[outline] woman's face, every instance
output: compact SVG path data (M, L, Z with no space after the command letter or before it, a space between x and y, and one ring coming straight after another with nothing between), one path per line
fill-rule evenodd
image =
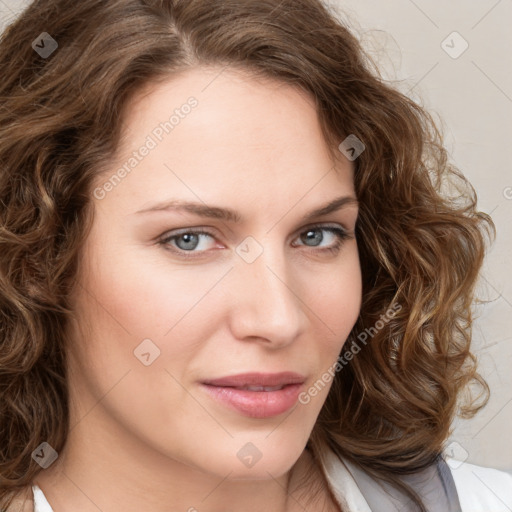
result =
M361 303L361 273L354 230L358 212L357 203L346 201L332 211L309 216L341 197L355 198L352 164L344 157L333 163L324 141L312 99L283 83L257 81L244 74L228 70L199 68L144 91L133 104L125 121L125 137L115 165L99 180L94 193L95 220L85 247L75 299L79 331L71 344L70 375L74 418L71 431L106 444L104 458L129 450L131 455L160 463L166 459L172 467L237 479L261 479L286 473L301 455L332 383L327 371L334 363L359 314ZM299 383L276 391L234 389L245 384L265 386L290 384L290 377L232 381L216 388L203 382L253 372L267 374L296 372ZM179 203L195 203L195 207L177 208ZM316 393L307 391L317 382Z

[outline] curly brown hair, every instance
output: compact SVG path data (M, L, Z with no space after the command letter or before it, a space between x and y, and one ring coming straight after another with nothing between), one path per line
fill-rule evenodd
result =
M75 285L81 250L92 223L91 195L96 178L109 167L120 141L122 120L132 97L147 84L164 82L184 70L203 65L230 66L299 87L315 100L322 129L334 156L341 156L337 146L351 133L364 142L365 149L354 162L354 183L360 207L356 229L363 281L363 299L360 316L346 343L352 343L395 302L403 306L336 376L308 443L316 451L327 446L373 475L403 490L424 511L421 498L398 477L425 468L440 455L456 414L471 417L488 401L489 387L477 371L476 358L470 351L474 288L485 253L484 232L496 234L492 218L476 209L476 194L470 183L448 161L442 135L430 113L386 82L345 23L319 0L225 0L214 2L199 0L35 0L3 34L0 41L0 97L0 341L0 507L8 505L15 494L32 482L40 469L30 455L43 440L60 452L65 444L69 427L66 364L66 329L74 312L70 298ZM44 58L29 45L37 34L47 31L58 43L58 50ZM457 197L443 192L450 182L460 189ZM467 391L472 383L480 389L477 397Z

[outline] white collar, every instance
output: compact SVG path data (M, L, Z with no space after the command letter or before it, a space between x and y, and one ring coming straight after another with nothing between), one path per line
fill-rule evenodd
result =
M319 454L321 464L324 469L329 487L338 503L343 511L372 512L357 483L348 468L347 462L337 456L333 451L329 449Z
M48 502L43 492L37 484L33 484L32 487L34 503L34 512L54 512L52 508Z

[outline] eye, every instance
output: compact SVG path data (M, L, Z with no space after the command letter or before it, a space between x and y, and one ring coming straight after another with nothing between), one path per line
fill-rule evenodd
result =
M326 250L334 253L339 251L344 241L352 236L344 229L336 226L315 225L308 228L308 229L302 232L299 238L307 247L320 247L320 250ZM322 248L320 244L326 240L328 243ZM326 237L321 233L326 232L330 234Z
M214 235L202 229L195 229L193 230L183 231L180 233L165 237L158 242L164 246L166 245L170 245L171 250L176 250L186 252L204 252L205 248L201 246L201 241L208 237L213 238ZM198 247L203 250L195 251Z

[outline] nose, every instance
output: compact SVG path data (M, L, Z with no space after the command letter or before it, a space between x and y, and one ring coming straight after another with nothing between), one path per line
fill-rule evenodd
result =
M230 320L232 333L238 340L258 340L266 344L270 348L282 348L296 340L299 336L306 329L308 318L305 312L306 306L298 288L298 284L290 267L290 263L285 261L284 251L271 251L267 246L258 258L251 263L245 262L242 258L236 262L235 268L231 271L233 281L231 283L233 293L231 297L232 303Z

